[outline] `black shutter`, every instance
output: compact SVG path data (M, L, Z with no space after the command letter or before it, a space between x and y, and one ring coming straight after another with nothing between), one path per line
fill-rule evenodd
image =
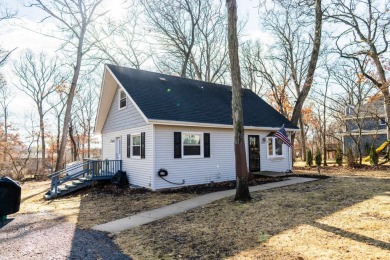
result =
M131 136L129 133L127 136L127 158L130 158L131 144Z
M141 158L144 159L145 157L145 132L141 132Z
M210 133L204 133L204 156L205 158L209 158L210 156Z
M174 132L174 158L181 158L181 132Z

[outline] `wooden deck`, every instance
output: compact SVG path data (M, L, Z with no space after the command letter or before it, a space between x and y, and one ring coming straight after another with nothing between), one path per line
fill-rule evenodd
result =
M275 177L273 178L281 177L292 176L293 174L292 172L288 173L284 172L280 172L266 171L262 171L258 172L251 172L255 175L267 177Z

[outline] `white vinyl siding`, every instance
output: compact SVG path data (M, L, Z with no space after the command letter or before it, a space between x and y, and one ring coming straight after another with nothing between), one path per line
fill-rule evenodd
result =
M127 158L126 153L124 152L122 154L122 170L126 171L130 184L148 188L151 188L153 167L153 125L146 125L146 126L118 131L105 134L102 135L102 145L103 149L102 154L102 160L107 159L111 160L115 159L115 142L111 142L111 140L115 140L116 137L121 137L122 143L122 151L127 151L127 135L129 134L133 135L141 132L145 132L145 159L139 159L140 156Z
M105 122L102 131L103 134L127 129L132 128L143 126L147 124L145 120L129 99L127 97L126 106L118 111L119 105L120 97L120 91L118 87L115 94L115 95Z
M136 135L145 131L145 159L140 159L132 156L128 158L122 152L122 169L127 172L127 175L131 184L156 190L166 188L170 188L224 181L235 180L234 136L232 129L209 128L199 127L184 127L176 126L149 125L140 127L113 132L102 135L102 142L103 146L102 159L115 159L115 142L110 142L117 137L121 137L122 143L122 151L126 151L127 139L127 134ZM188 133L210 133L210 158L174 158L174 132ZM288 156L288 147L283 144L284 153L287 157L271 158L267 158L267 136L269 131L246 130L245 133L245 140L247 161L248 163L248 135L259 135L260 145L260 171L268 171L283 172L289 169L289 160L291 162L291 150ZM181 183L184 179L185 185L177 185L171 184L163 180L157 175L157 171L162 168L168 169L168 176L163 177L172 182Z
M268 138L265 137L270 133L266 131L264 131L260 133L260 170L262 171L266 171L283 172L288 171L291 167L292 157L291 148L290 148L284 144L282 146L283 152L283 156L275 157L269 157L267 156L268 150ZM253 131L246 131L245 133L250 135ZM289 138L290 138L290 134L288 133Z
M156 139L155 148L155 169L156 173L160 168L168 169L168 175L164 178L170 181L180 183L185 179L185 185L173 185L163 180L158 176L155 177L156 189L185 186L215 182L231 180L235 180L234 163L234 152L233 135L231 130L212 128L184 127L176 126L165 126L155 125L155 132ZM210 133L210 158L174 158L174 132L191 133Z
M155 189L159 189L201 184L213 182L220 182L224 181L235 180L234 134L232 129L170 126L155 125L155 175ZM174 158L174 132L191 133L210 133L210 158ZM248 163L248 148L247 143L248 139L248 135L260 135L260 166L262 171L270 171L283 172L290 168L288 161L292 158L283 158L271 159L267 158L267 143L262 143L262 138L266 138L270 131L263 131L247 130L245 133L245 140L247 161ZM177 185L171 184L163 180L157 175L157 171L162 168L168 169L168 175L164 178L172 182L181 183L184 179L185 185ZM288 148L284 144L283 149ZM287 150L283 152L287 155Z

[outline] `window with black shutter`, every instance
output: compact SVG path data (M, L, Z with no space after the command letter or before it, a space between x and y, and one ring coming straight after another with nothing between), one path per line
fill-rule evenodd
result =
M181 158L181 153L182 155L181 148L181 136L182 136L181 132L174 132L174 158Z
M210 133L205 133L203 134L204 138L204 156L205 158L209 158L210 156Z
M141 132L141 158L144 159L145 157L145 132Z

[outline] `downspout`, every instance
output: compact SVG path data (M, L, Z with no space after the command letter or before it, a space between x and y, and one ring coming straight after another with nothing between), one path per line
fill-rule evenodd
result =
M155 157L156 159L156 154L155 150L156 144L155 125L156 124L151 124L152 128L152 148L153 146L152 153L152 173L151 184L151 188L154 192L156 189L156 174L157 174L156 170L156 166L155 164L156 162Z

